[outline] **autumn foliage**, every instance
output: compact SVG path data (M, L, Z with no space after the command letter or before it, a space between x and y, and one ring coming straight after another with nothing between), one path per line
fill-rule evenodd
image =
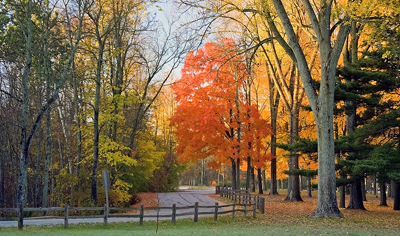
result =
M208 165L212 168L217 170L223 165L229 165L232 159L244 159L249 155L258 167L262 167L271 156L267 154L264 140L271 132L269 123L261 117L257 106L251 105L246 99L246 82L249 77L243 57L235 55L234 45L231 40L225 39L223 44L213 43L206 43L204 48L196 52L192 51L188 54L182 71L182 77L173 86L176 99L178 105L174 114L171 119L171 125L175 126L178 145L177 153L181 162L193 162L199 159L214 156L213 160Z

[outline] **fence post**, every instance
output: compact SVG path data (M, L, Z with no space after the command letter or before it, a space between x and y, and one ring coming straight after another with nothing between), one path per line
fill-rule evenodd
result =
M253 217L256 218L256 208L257 210L256 201L256 196L254 196L253 199Z
M261 197L260 200L260 213L263 214L264 214L265 210L265 198Z
M65 204L64 215L64 228L67 229L68 227L68 219L69 211L68 204Z
M176 204L173 204L172 213L172 224L175 224L176 222Z
M194 222L198 222L198 204L200 203L196 202L195 201L194 209L195 213L194 211Z
M20 204L18 205L19 209L19 216L18 225L18 229L21 230L23 229L23 219L24 215L23 208L23 204Z
M260 197L258 196L256 196L256 207L257 209L261 208L259 207L259 203Z
M245 201L244 206L244 218L246 218L247 208L247 204Z
M234 200L232 208L232 219L236 218L235 217L235 207L236 203Z
M215 205L214 220L215 221L217 221L218 217L218 202L216 202Z
M141 204L140 209L140 223L141 227L143 224L144 210L144 206L145 205Z
M106 227L108 222L108 211L107 202L104 206L104 219L103 226Z

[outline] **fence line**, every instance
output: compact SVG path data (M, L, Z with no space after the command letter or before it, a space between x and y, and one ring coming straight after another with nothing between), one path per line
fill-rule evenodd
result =
M18 219L18 228L23 230L24 212L56 212L54 211L64 212L64 216L53 216L33 217L29 217L29 219L64 219L64 228L68 228L68 219L104 218L103 225L106 226L109 218L123 217L130 218L139 218L139 224L143 226L143 219L152 217L163 218L171 218L171 223L176 224L176 217L182 216L193 215L194 222L197 222L199 215L213 215L216 222L219 215L232 214L232 219L234 219L236 212L243 212L245 218L248 211L252 211L254 217L256 217L256 212L258 208L263 215L264 211L264 204L260 205L260 197L256 196L253 199L241 197L236 204L236 197L232 204L220 205L216 202L214 206L199 206L198 201L192 206L188 206L176 207L176 203L171 207L146 207L142 204L140 208L127 208L111 207L107 208L107 204L103 207L69 207L67 203L64 207L36 208L25 208L21 205L17 208L0 208L0 212L12 212L17 213ZM69 215L71 211L103 211L103 215L73 216ZM136 210L140 212L139 214L110 214L109 211L130 211L132 210ZM147 210L153 210L157 211L157 215L147 215L143 213ZM160 210L171 210L171 214L158 215ZM213 211L207 212L199 212L199 209L213 209ZM190 210L193 209L193 211L177 213L177 210ZM220 211L219 208L232 208L232 210L226 210ZM246 206L253 206L252 210ZM244 208L237 208L237 206L241 206ZM241 195L236 194L237 196Z
M237 201L238 203L246 206L248 203L248 205L252 205L253 204L255 208L259 209L261 214L264 214L265 210L265 198L258 196L251 196L251 195L248 191L244 189L238 190L233 190L232 188L226 187L220 187L216 189L216 193L220 193L220 197L225 197L232 200L235 202Z

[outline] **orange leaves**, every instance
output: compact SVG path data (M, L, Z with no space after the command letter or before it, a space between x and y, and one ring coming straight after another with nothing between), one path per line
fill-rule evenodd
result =
M171 125L176 127L176 134L178 141L178 153L180 161L186 162L213 156L214 160L208 166L217 170L222 165L229 164L230 158L236 159L251 156L255 158L262 157L261 153L265 153L265 147L262 140L271 133L270 125L261 116L256 106L248 104L245 98L245 83L249 76L247 72L244 59L240 56L235 55L232 42L226 38L222 44L212 43L206 43L204 48L195 52L191 51L187 56L182 72L182 78L172 86L178 106L176 107L175 112L171 119ZM239 133L241 138L239 144L238 139ZM253 143L249 147L248 143Z

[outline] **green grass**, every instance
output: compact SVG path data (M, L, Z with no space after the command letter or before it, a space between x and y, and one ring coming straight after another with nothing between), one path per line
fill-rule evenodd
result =
M128 235L144 235L148 236L153 235L169 235L174 236L181 235L198 236L202 235L206 236L221 235L244 235L248 236L253 235L294 235L298 236L305 235L380 235L400 235L400 231L393 229L364 229L352 226L341 228L334 224L318 224L318 219L310 219L302 223L280 224L273 225L266 223L259 219L237 217L234 221L228 216L223 216L216 222L211 218L200 218L199 222L195 223L191 220L180 220L174 225L167 221L159 221L157 233L157 222L146 222L141 227L137 222L127 223L110 223L106 228L101 224L91 224L69 225L69 229L64 229L62 225L52 226L43 226L39 227L33 226L25 226L22 231L14 227L10 228L0 228L0 235L4 236L25 235L36 235L41 236L54 235L59 236L68 235L97 236ZM326 221L322 218L321 221Z

